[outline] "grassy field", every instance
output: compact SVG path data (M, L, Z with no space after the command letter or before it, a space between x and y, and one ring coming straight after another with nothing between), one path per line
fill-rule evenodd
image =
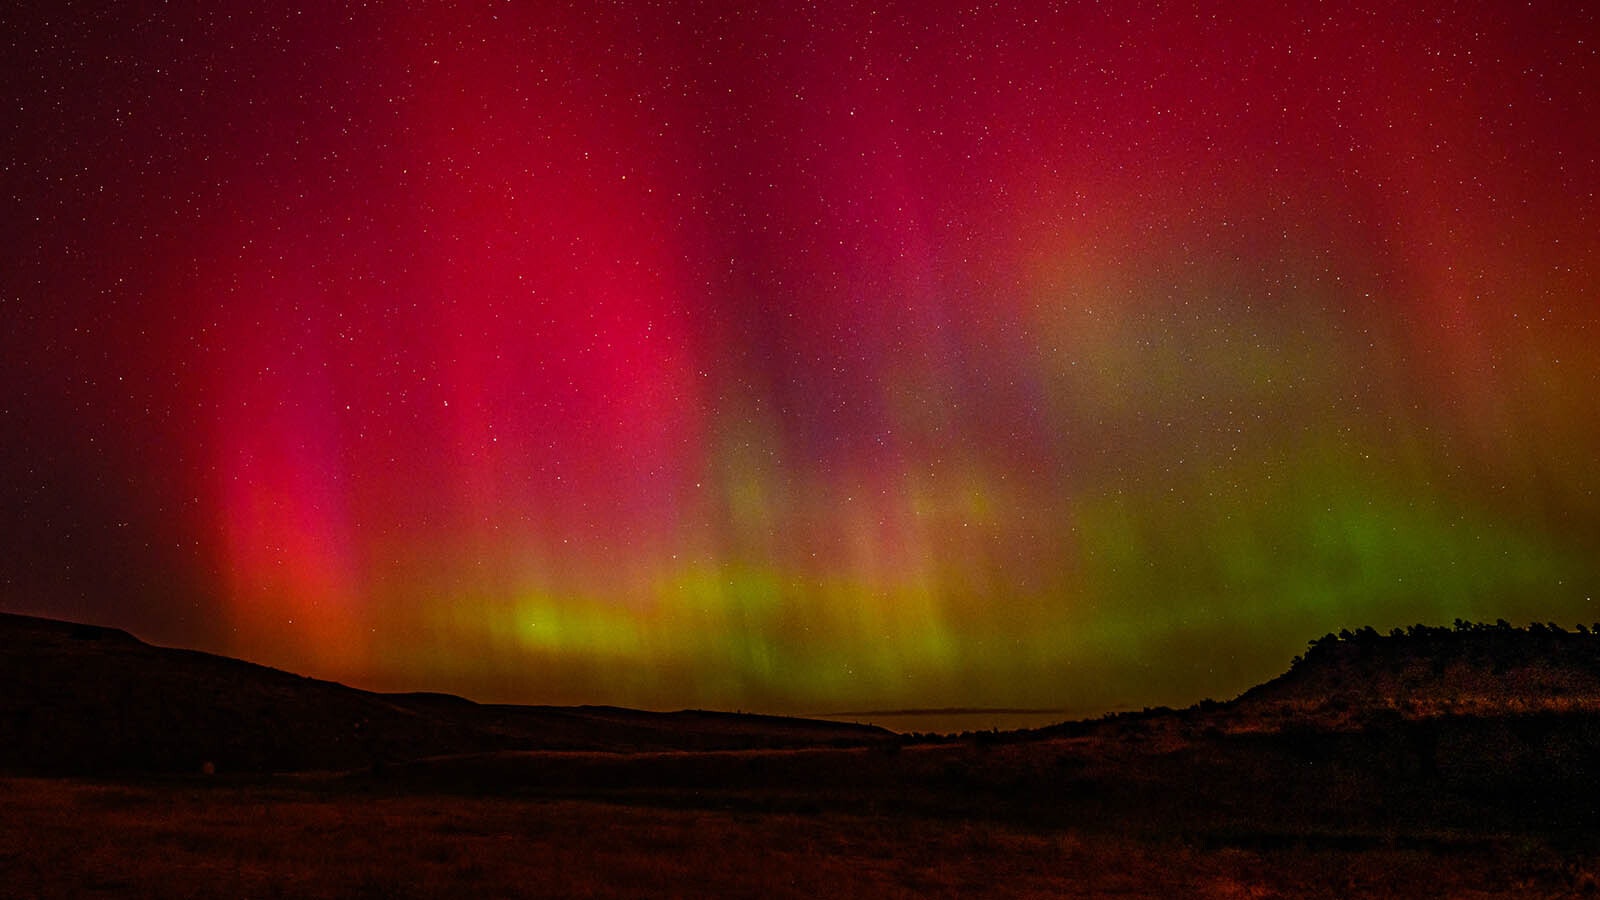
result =
M965 819L826 811L807 814L632 805L565 799L509 798L373 791L333 780L280 778L231 783L220 779L127 782L12 779L0 781L0 882L7 897L255 898L720 897L826 898L963 897L1552 897L1593 895L1597 860L1510 838L1431 847L1229 846L1190 840L1138 838L1086 827L1038 829Z

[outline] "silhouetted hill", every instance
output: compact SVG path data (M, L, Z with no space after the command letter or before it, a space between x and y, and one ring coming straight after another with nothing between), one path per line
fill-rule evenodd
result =
M994 742L1066 737L1137 735L1150 742L1184 743L1201 734L1382 728L1394 723L1456 718L1478 721L1520 719L1536 716L1589 720L1600 717L1600 625L1570 631L1546 623L1517 628L1503 621L1488 625L1457 620L1453 628L1417 625L1383 634L1369 627L1327 635L1311 641L1306 655L1294 659L1286 672L1225 702L1207 700L1183 710L1160 707L1109 715L1097 720L1072 721L1012 734L975 735Z
M535 751L724 751L906 744L916 742L879 728L825 721L688 710L668 714L615 708L490 705L435 693L378 694L224 657L147 645L124 631L0 613L0 771L41 773L196 772L209 761L222 773L389 768L427 758ZM1567 747L1590 748L1600 724L1600 636L1589 631L1459 624L1454 629L1417 626L1385 635L1368 628L1319 638L1284 674L1226 703L1206 702L1184 711L1155 710L1022 732L971 736L986 745L1091 737L1157 754L1206 746L1241 753L1231 740L1271 735L1292 753L1350 742L1388 768L1457 773L1493 768L1475 747L1502 746L1494 759L1518 761L1531 778L1551 755L1571 755ZM1570 772L1600 771L1586 748Z
M149 645L120 630L0 613L0 771L41 773L198 772L208 762L221 772L350 770L440 755L515 750L700 750L866 744L892 739L891 733L876 727L801 719L695 711L661 713L605 707L547 707L479 704L459 697L432 693L377 694L221 656Z
M1585 628L1571 632L1546 624L1517 629L1506 623L1483 625L1459 621L1454 628L1418 626L1383 634L1369 628L1317 638L1286 673L1246 692L1227 706L1232 714L1274 718L1361 716L1383 710L1410 719L1452 714L1500 715L1545 712L1600 711L1600 636Z

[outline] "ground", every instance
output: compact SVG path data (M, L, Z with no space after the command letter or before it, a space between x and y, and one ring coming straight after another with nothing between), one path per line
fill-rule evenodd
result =
M1253 846L1117 833L1095 827L1027 827L960 817L828 811L799 812L385 791L330 778L224 780L198 778L135 782L11 779L0 782L0 881L14 897L238 898L733 897L1123 897L1142 898L1560 897L1593 895L1600 862L1593 853L1568 851L1510 837L1416 846L1342 846L1316 841Z

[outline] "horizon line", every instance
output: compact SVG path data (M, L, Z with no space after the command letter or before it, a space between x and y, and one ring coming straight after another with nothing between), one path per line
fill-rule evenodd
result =
M981 714L1034 715L1076 714L1074 710L1063 708L1013 707L935 707L933 708L919 708L860 710L832 712L809 713L804 717L817 718L892 716L976 715Z

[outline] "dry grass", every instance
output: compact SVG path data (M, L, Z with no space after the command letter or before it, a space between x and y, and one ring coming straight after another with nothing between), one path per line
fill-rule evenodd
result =
M114 784L26 779L0 781L0 884L11 897L253 898L724 897L800 898L997 897L1489 897L1578 896L1594 888L1594 860L1575 861L1542 849L1477 846L1469 851L1202 848L1173 841L1144 841L1076 830L1036 831L980 822L833 813L806 815L638 807L591 802L338 792L313 782Z

